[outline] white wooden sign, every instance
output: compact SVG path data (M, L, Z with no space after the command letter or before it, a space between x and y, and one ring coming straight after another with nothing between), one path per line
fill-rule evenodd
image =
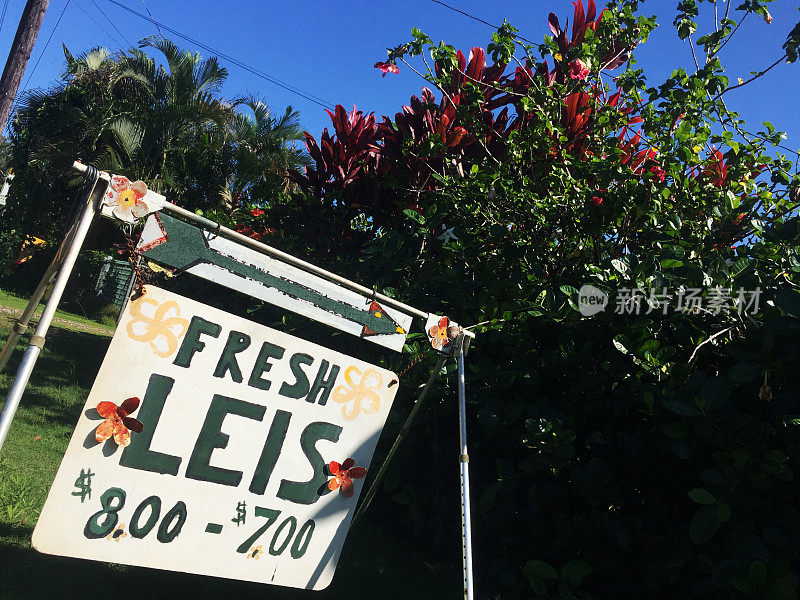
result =
M395 373L148 285L144 296L130 304L114 336L62 462L33 535L33 547L47 553L317 590L326 587L332 578L357 501L370 461L398 387ZM339 462L338 475L330 474L329 462Z

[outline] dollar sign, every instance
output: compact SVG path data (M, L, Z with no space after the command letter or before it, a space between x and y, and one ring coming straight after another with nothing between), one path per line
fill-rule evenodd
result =
M245 523L246 515L246 503L243 501L238 503L236 510L238 514L230 520L238 525Z
M91 479L95 474L89 469L87 470L81 469L80 475L75 481L75 486L79 490L71 492L71 495L76 496L80 496L82 504L87 496L91 500Z

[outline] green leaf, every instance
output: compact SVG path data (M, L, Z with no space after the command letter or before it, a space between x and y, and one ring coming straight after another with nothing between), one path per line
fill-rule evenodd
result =
M679 260L673 259L665 259L661 261L661 267L665 269L672 268L677 268L683 266L684 262Z
M749 266L751 261L747 258L739 258L729 269L729 271L731 278L735 278L745 270Z
M618 259L613 259L611 262L612 266L621 274L623 275L627 272L628 268L626 264L622 261Z
M577 295L578 294L578 290L572 286L568 285L561 285L560 288L561 292L565 294L567 296L571 298Z
M417 222L421 224L425 224L425 217L416 211L412 209L404 209L404 214L408 217Z
M721 522L727 522L730 518L732 513L729 503L721 502L716 505L716 510L715 514L717 519Z
M696 544L702 544L711 540L719 529L722 523L716 516L716 507L708 505L700 507L694 514L689 524L689 536L692 542Z
M544 580L558 580L558 574L552 566L546 562L538 560L530 560L523 566L523 574L531 584L540 582Z
M619 334L613 338L613 344L617 350L624 354L630 353L626 345L628 341L627 337L623 334Z
M717 501L713 494L702 488L696 488L688 492L688 494L692 500L696 503L706 505L715 504Z

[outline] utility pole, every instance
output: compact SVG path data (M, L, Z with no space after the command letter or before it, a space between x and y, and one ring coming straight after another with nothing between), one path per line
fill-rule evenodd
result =
M46 11L50 0L28 0L21 17L0 82L0 136L5 129L13 103L17 93Z

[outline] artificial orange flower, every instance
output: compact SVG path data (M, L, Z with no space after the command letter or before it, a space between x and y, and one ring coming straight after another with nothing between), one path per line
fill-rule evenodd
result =
M449 345L451 341L457 337L458 333L458 328L450 323L448 317L442 317L437 325L432 326L428 331L428 333L432 347L437 350L442 350Z
M347 498L353 497L354 488L352 479L359 479L364 477L367 473L367 469L363 467L356 467L354 458L347 458L341 465L335 461L329 462L329 468L334 478L328 482L328 489L332 491L338 489Z
M136 419L127 416L138 408L140 400L137 396L126 399L119 407L115 403L108 401L102 401L97 406L98 413L106 420L96 428L95 437L97 442L102 442L112 437L119 446L127 447L131 440L130 430L138 433L143 431L143 424Z

